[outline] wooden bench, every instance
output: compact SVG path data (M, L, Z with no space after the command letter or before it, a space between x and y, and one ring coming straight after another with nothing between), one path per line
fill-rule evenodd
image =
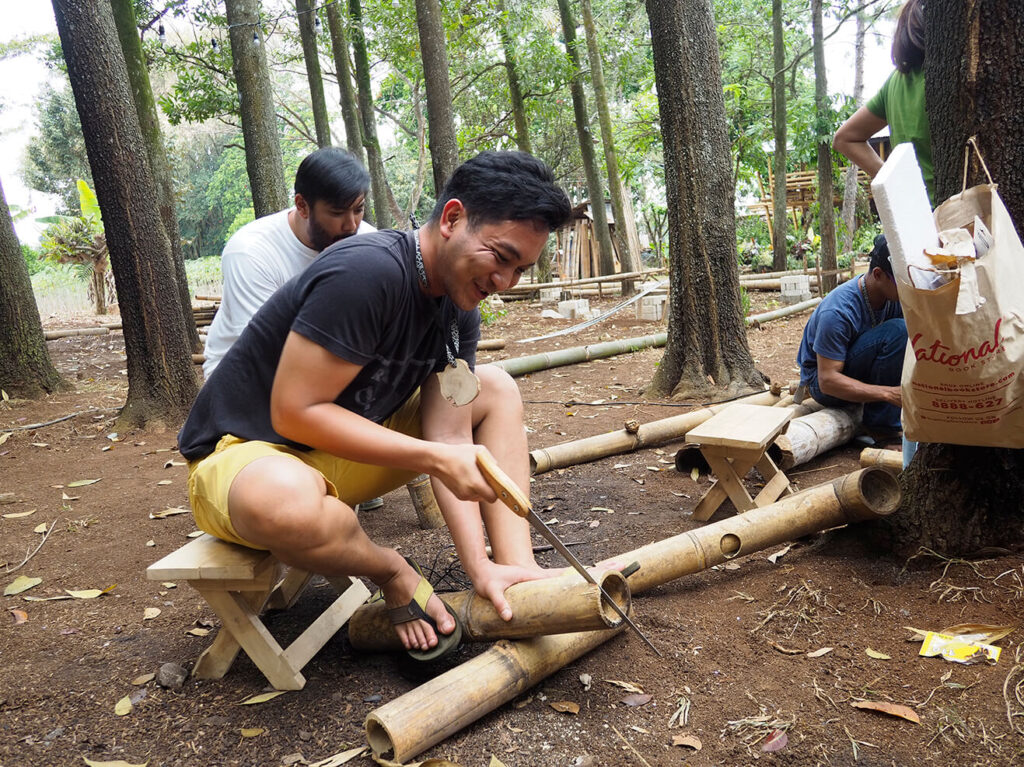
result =
M700 499L693 513L694 520L707 521L727 498L731 499L738 513L773 503L782 495L791 492L788 479L765 451L787 427L792 415L791 409L738 403L721 411L686 434L685 442L697 446L716 476L716 481ZM742 482L744 476L755 466L767 482L756 497L751 497Z
M296 602L312 575L283 565L270 553L229 543L204 534L147 567L147 579L156 581L185 580L198 591L221 620L223 628L197 661L192 673L197 678L216 679L225 675L242 648L276 690L299 690L306 684L301 670L330 639L371 594L360 580L347 577L327 578L340 596L299 636L285 649L276 641L259 617L264 608L289 608Z

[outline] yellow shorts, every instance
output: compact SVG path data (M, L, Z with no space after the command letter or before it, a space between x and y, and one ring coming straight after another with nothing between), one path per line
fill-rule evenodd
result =
M221 438L212 453L197 461L189 462L188 494L197 526L202 530L221 539L254 548L265 548L251 543L239 536L231 522L228 509L228 496L232 483L239 472L254 460L271 455L289 456L318 471L325 479L328 493L351 506L381 495L403 485L417 476L414 472L359 463L341 458L320 450L300 451L284 445L255 440L245 440L229 434ZM420 394L418 389L398 410L382 423L386 428L417 438L421 437L420 408Z

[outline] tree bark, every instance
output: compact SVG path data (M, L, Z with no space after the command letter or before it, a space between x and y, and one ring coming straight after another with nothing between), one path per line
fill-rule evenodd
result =
M836 274L827 272L836 269L837 262L834 199L833 167L831 149L831 137L821 126L827 125L831 107L829 102L823 40L823 23L822 0L812 0L812 42L814 54L815 104L818 124L817 165L820 250L820 266L824 273L818 292L823 295L836 288L837 282Z
M604 202L604 195L600 173L594 151L594 140L591 130L583 84L580 55L577 48L576 23L572 15L568 0L558 0L559 9L567 53L572 69L570 84L576 127L587 184L593 221L593 227L600 251L600 275L610 275L615 273L615 257Z
M588 52L591 80L598 115L613 213L616 224L614 235L620 260L621 271L627 273L635 271L639 268L639 253L634 251L627 235L627 216L632 217L632 206L626 206L626 193L619 171L613 131L603 71L602 58L590 0L580 0ZM635 293L633 280L625 280L622 289L624 297Z
M311 100L317 144L320 148L331 146L332 143L318 49L315 19L316 10L312 0L295 0L295 5Z
M773 235L772 239L773 269L779 271L786 269L788 252L787 237L788 222L786 208L787 126L787 113L785 69L785 52L783 32L782 0L772 0L773 57L774 75L772 83L772 118L774 142L773 163Z
M755 368L747 343L741 308L737 260L735 254L735 223L731 164L714 16L709 0L646 0L651 32L664 152L670 255L670 310L666 351L648 393L654 395L684 398L718 389L742 391L763 386L762 377Z
M177 295L170 245L157 202L158 194L129 86L127 69L118 42L110 4L105 0L53 0L56 22L82 127L106 234L122 318L126 348L129 391L118 425L120 429L166 421L175 422L185 416L198 389L185 327L186 320L180 301L160 298Z
M247 168L255 214L257 218L279 211L289 206L288 191L284 178L283 164L268 68L262 42L262 30L259 19L259 0L225 0L233 64L233 69L240 100L240 110Z
M129 81L152 172L158 187L160 213L171 249L175 277L184 317L191 318L192 304L184 262L174 186L166 155L159 118L143 52L135 15L131 0L111 0L112 11L127 69ZM203 346L194 323L186 322L187 340L193 351L201 353Z
M360 119L349 57L349 43L341 8L337 2L326 5L327 17L340 94L340 102L346 134L346 145L349 151L355 155L365 167L366 157L360 125Z
M845 231L842 251L849 254L853 249L853 242L857 227L856 207L859 187L858 178L858 167L851 162L844 173L844 191L842 213ZM855 40L855 67L853 93L855 108L859 108L863 102L863 87L866 25L864 11L857 13L857 22Z
M944 200L961 190L964 148L967 137L976 134L982 154L1019 233L1024 223L1024 60L1017 49L1024 34L1024 6L1016 0L981 0L973 5L954 0L930 0L925 5L926 41L926 100L933 147L936 200ZM946 556L965 555L986 547L1019 546L1024 537L1024 450L985 448L923 443L902 478L905 502L889 524L881 526L882 543L903 557L926 547ZM968 184L983 183L986 177L973 160Z
M3 190L0 184L0 388L10 396L22 398L32 398L68 387L53 365L47 349L27 266L23 256Z
M416 0L416 15L427 98L428 137L435 191L435 196L439 196L444 185L458 164L458 149L452 107L445 33L439 0Z
M387 207L388 187L377 135L374 113L369 62L363 26L361 0L349 0L349 12L352 23L351 34L356 74L359 110L362 123L362 138L367 156L367 168L371 178L371 207L367 218L380 229L389 228L392 223Z
M501 41L505 62L505 69L507 77L512 111L516 134L515 139L517 147L521 151L532 154L532 150L529 132L527 113L519 78L518 65L510 24L509 14L503 0L498 0L498 7L500 15L499 34Z

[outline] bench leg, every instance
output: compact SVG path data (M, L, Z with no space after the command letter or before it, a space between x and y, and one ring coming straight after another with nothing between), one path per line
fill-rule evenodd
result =
M221 619L225 630L229 632L254 663L263 673L274 688L280 690L299 690L305 685L305 679L297 668L287 658L283 649L265 627L253 605L240 593L208 588L196 582L195 587Z
M272 592L266 606L267 609L288 609L294 605L311 579L313 574L293 568L286 568L286 572L282 581Z
M758 470L766 481L765 485L754 500L755 505L759 507L765 506L775 502L779 497L790 493L790 484L788 478L776 465L767 452L756 464Z
M230 631L222 629L217 634L212 644L200 654L192 671L192 676L202 679L220 679L226 674L235 660L241 647ZM249 608L259 614L268 595L264 590L244 593L243 599L247 601ZM190 584L199 591L195 583Z
M703 448L702 453L717 479L716 483L702 497L694 511L693 518L699 521L705 521L711 517L727 496L731 500L739 513L754 507L754 502L742 483L742 479L754 464L749 458L743 457L729 458Z

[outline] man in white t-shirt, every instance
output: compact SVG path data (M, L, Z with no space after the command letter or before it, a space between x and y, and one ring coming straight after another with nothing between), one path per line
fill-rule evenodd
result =
M220 306L210 327L205 347L204 375L207 379L245 328L252 316L276 290L302 271L329 245L352 235L375 231L373 226L363 221L365 198L370 182L368 173L351 153L336 147L326 147L311 153L300 163L295 180L295 207L257 219L242 227L229 239L222 253L223 286Z

